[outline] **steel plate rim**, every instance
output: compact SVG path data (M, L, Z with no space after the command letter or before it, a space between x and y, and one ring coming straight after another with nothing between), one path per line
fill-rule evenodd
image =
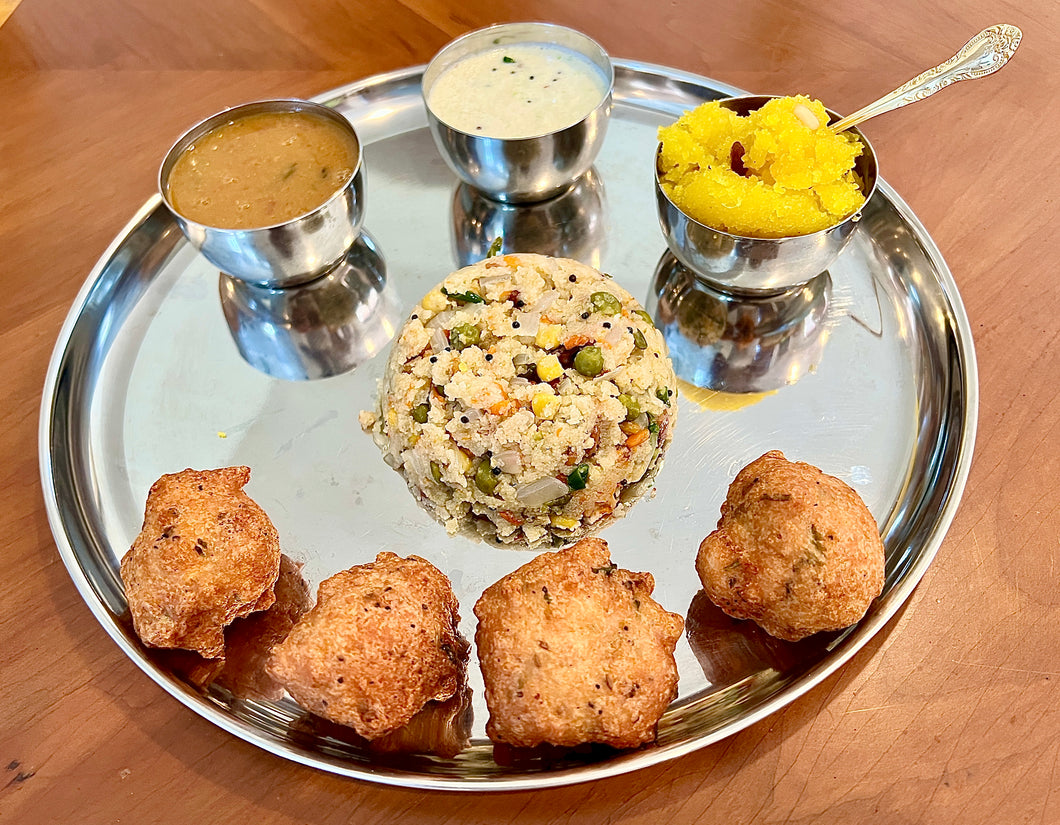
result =
M214 704L162 672L129 643L123 631L85 575L60 512L51 449L57 386L73 332L93 290L114 254L146 219L162 208L160 195L151 196L107 246L83 283L64 320L50 358L43 389L38 430L38 459L47 520L61 557L78 592L98 622L130 660L156 684L191 711L229 733L272 754L306 766L347 777L395 787L442 791L493 792L552 788L613 777L681 757L722 740L758 722L800 698L842 667L873 638L908 600L933 561L957 513L970 472L977 428L979 400L978 369L970 323L957 284L935 241L905 201L881 177L877 196L885 197L905 222L915 229L944 295L958 346L965 411L953 477L945 504L937 516L928 541L899 582L886 595L886 605L839 642L839 650L756 708L700 737L623 754L604 762L519 777L475 778L415 774L388 768L375 769L347 765L319 754L310 754L265 736L245 721L221 712ZM421 65L366 77L313 97L312 101L335 106L359 91L417 77L425 67ZM614 59L615 66L629 71L657 75L733 95L745 93L741 89L700 75L646 62Z

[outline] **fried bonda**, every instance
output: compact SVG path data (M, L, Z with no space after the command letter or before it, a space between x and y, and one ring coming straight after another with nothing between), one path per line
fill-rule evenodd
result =
M331 721L354 728L360 736L372 740L406 724L430 700L449 700L460 686L466 667L467 642L458 635L458 605L448 578L427 561L415 555L404 559L390 552L380 552L374 562L349 568L321 582L316 606L297 622L284 642L273 648L267 671L306 709Z
M210 470L188 470L162 476L149 490L142 530L121 562L120 570L135 630L146 645L192 650L209 659L224 655L224 627L237 618L271 606L280 564L280 547L277 531L263 510L242 490L250 476L249 468L241 466Z
M695 566L707 595L720 608L734 618L751 619L775 637L794 642L821 631L842 629L860 620L883 586L885 553L876 522L858 494L845 483L808 464L788 461L780 451L770 451L742 469L729 487L717 528L701 542Z
M651 574L627 572L611 562L606 541L587 537L566 550L540 555L486 589L473 610L479 621L475 638L485 683L485 697L491 715L485 731L492 740L530 748L544 743L569 747L584 743L602 743L623 749L654 740L657 721L676 694L678 675L673 653L684 623L679 615L668 613L650 597L655 584Z

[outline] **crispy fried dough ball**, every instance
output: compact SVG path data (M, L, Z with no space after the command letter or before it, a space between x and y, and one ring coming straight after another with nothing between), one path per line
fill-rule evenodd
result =
M162 476L149 490L142 530L122 560L120 570L135 630L146 645L193 650L208 658L222 657L224 650L223 628L235 619L272 606L280 562L279 535L264 511L241 490L251 477L249 468L240 466L213 470L190 470Z
M717 529L701 542L695 566L707 595L721 609L735 618L751 619L772 635L792 642L821 631L842 629L860 620L875 597L881 593L884 577L884 549L875 520L857 493L846 484L808 464L788 461L780 451L770 451L741 470L729 487Z
M486 731L493 741L528 747L546 743L565 747L595 741L624 749L654 740L657 720L675 696L678 676L673 653L684 623L679 615L668 613L650 597L655 583L650 573L632 573L612 565L606 543L598 538L585 538L564 551L542 554L485 590L474 609L479 622L475 638L485 683L485 698L491 714Z
M466 642L458 635L458 605L447 577L427 561L414 555L404 559L390 552L381 552L373 563L354 566L320 583L317 605L296 624L284 642L273 649L267 671L306 709L334 722L351 727L370 741L406 724L429 700L447 700L458 690L465 671Z

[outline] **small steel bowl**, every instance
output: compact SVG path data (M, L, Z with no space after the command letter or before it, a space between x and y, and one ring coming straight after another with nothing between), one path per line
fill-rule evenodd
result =
M163 200L186 237L211 263L230 276L254 285L279 288L305 283L318 277L342 260L359 236L364 212L364 168L361 145L355 130L346 118L325 106L299 99L279 99L248 103L222 111L198 123L182 135L167 153L160 167L158 185ZM351 178L322 205L302 215L275 225L249 229L228 229L203 225L184 216L175 209L168 197L169 176L178 157L199 138L216 127L249 115L277 112L307 112L324 118L338 125L356 143L357 161Z
M655 189L660 222L667 244L677 259L698 277L718 289L736 294L761 295L777 294L802 286L826 270L836 259L846 244L860 219L860 210L829 228L805 235L766 239L740 236L709 227L690 217L671 201L661 184L658 162L661 145L656 152ZM867 204L875 191L878 174L876 156L871 144L859 130L852 129L863 144L863 151L854 165ZM758 109L775 96L745 96L721 100L721 105L743 116ZM827 109L833 123L840 116Z
M599 44L580 32L561 26L542 23L512 23L498 25L468 33L448 44L429 63L422 77L422 90L431 131L442 157L460 179L493 199L508 203L522 203L546 200L564 191L590 169L602 145L612 106L614 71L609 57ZM455 62L471 54L510 44L527 42L552 44L565 47L584 56L602 70L607 80L606 92L595 108L577 123L554 132L522 138L494 138L463 132L441 121L430 108L430 90L441 73Z

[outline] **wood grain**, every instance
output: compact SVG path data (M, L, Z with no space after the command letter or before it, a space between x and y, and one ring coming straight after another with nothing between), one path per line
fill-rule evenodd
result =
M750 0L739 4L469 0L459 5L430 0L192 0L178 5L142 0L35 0L19 5L0 29L0 259L3 265L3 323L0 327L0 536L0 822L543 823L976 823L1060 822L1060 346L1057 208L1060 174L1056 111L1060 15L1055 0L823 3L812 0ZM160 155L188 124L228 104L271 95L311 95L366 75L424 62L449 39L476 26L516 19L554 20L590 32L615 56L666 64L761 92L810 91L839 111L851 111L952 53L979 28L1002 21L1022 26L1026 39L1012 64L993 77L959 86L868 126L886 178L913 208L939 244L956 278L974 330L981 391L976 453L962 506L932 567L900 615L847 666L786 709L711 748L628 776L546 792L477 795L427 794L344 780L279 760L219 730L175 702L130 663L94 621L60 562L45 518L36 455L36 422L47 361L67 309L98 256L152 191Z

